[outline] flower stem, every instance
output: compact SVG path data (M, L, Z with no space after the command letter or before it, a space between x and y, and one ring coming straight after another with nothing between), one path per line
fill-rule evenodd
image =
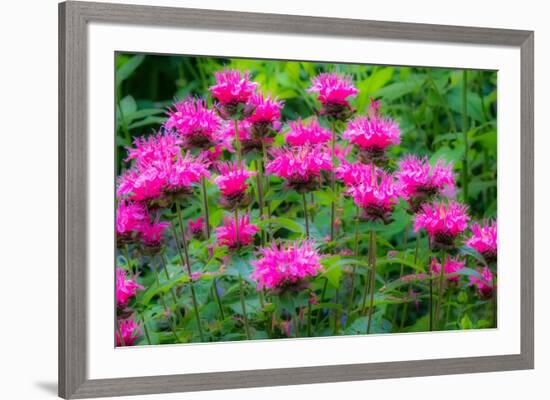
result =
M145 317L142 313L142 318L143 326L146 338L149 345L152 345L152 342L149 333L146 323Z
M236 118L234 121L235 139L237 156L237 160L239 164L240 164L242 156L241 155L241 146L239 134L238 120Z
M124 248L125 252L125 256L128 270L128 272L132 272L135 274L137 274L137 264L135 271L132 267L132 261L130 257L129 247L128 244L125 244Z
M365 281L363 297L362 304L360 310L360 314L364 315L367 309L367 302L369 291L371 284L372 275L371 262L372 257L373 249L372 230L369 237L368 254L368 270L365 276Z
M183 223L183 220L179 203L176 202L176 206L182 241L180 246L183 248L185 259L182 259L183 264L186 266L189 279L189 283L193 306L195 314L196 320L197 325L201 342L204 342L204 338L201 325L199 310L193 282L189 256L185 235ZM177 234L175 237L177 244ZM181 251L180 256L181 258Z
M403 308L401 318L400 326L401 330L404 327L408 310L409 302L405 302L403 306ZM419 232L416 236L416 245L414 259L414 263L416 267L418 260L418 259L420 240L420 234ZM409 284L407 294L411 293L412 285L413 284Z
M260 210L260 220L264 220L264 211L265 205L264 205L263 182L263 172L262 163L256 160L254 161L256 168L257 172L256 179L258 198L258 203ZM262 247L265 243L265 230L266 229L262 228L261 233L261 239Z
M220 296L218 292L218 283L217 278L215 278L214 277L213 282L212 291L213 289L215 299L218 306L222 322L225 318L225 317L224 313Z
M359 255L359 217L360 211L359 207L356 207L356 211L354 233L354 255L357 261ZM355 295L355 281L356 269L357 265L353 263L351 275L350 292L348 302L349 303L348 310L348 315L350 314L353 306L353 302Z
M178 303L177 297L174 289L173 286L170 290L171 295L175 306L175 310L178 317L179 321L183 320L183 316L181 313ZM168 265L167 260L166 260L164 255L161 255L160 259L162 268L163 268L167 280L170 281L171 279L167 266Z
M267 162L267 153L264 140L262 138L261 142L262 148L262 164L261 168L263 174L263 170L265 170L265 166ZM267 174L262 176L265 178L265 193L269 192L270 188L270 180L268 175ZM268 200L266 201L265 202L265 206L267 210L267 218L270 219L271 217L271 206L269 200ZM271 224L268 224L267 228L267 232L271 240L272 236Z
M306 231L306 239L309 239L310 237L309 223L307 207L307 201L306 194L304 193L302 193L303 202L304 214L305 223Z
M251 338L249 323L247 315L245 300L244 293L244 285L243 280L241 275L239 273L239 288L240 296L241 308L242 310L245 329L246 335L248 340L252 339Z
M114 317L116 318L116 328L119 338L121 345L121 347L123 347L125 346L125 342L121 331L118 317Z
M296 307L294 301L294 300L291 294L289 294L290 302L291 303L292 315L293 322L295 334L294 333L295 338L298 338L300 336L299 333L299 323L296 311Z
M235 244L237 247L238 248L240 247L239 236L239 225L238 210L236 209L234 210L235 226Z
M206 182L206 178L202 176L201 183L202 187L203 207L205 222L206 229L207 239L210 239L210 234L211 234L210 230L209 213L208 202L208 198Z
M464 201L467 202L469 197L468 196L468 149L469 145L468 140L468 126L467 103L467 90L468 86L467 73L467 69L463 70L462 95L462 129L464 144L464 155L462 173L462 186L464 198Z
M312 305L310 301L308 301L308 310L307 331L307 336L310 337L311 337L312 329L312 314L311 316L312 310Z
M372 248L371 246L372 251L371 258L371 280L370 299L368 319L367 332L365 333L369 334L371 329L372 316L374 307L374 295L376 283L376 234L374 230L371 230L370 239L372 243Z
M171 316L171 309L167 305L163 294L161 290L158 295L160 302L165 310L170 312L170 313L167 317L169 322L168 322L171 330L175 338L177 343L181 342L173 325L173 322ZM151 257L152 267L154 272L157 286L160 290L160 279L154 255ZM177 309L177 304L176 307Z
M446 260L446 255L443 251L439 277L438 288L438 301L436 306L435 315L435 320L438 326L442 325L441 324L441 314L440 316L442 306L444 302L443 296L444 292L444 275L445 277L444 268Z
M332 135L331 147L332 155L332 167L330 177L330 182L332 194L333 197L331 201L330 240L334 242L335 236L335 210L336 206L334 198L336 195L335 169L336 165L336 157L335 153L336 139L336 124L334 121L331 125Z
M320 299L320 303L324 303L325 301L326 292L328 284L328 280L326 277L325 279L322 290ZM323 309L319 308L316 314L315 332L316 331L317 331L319 327L322 317L322 310Z

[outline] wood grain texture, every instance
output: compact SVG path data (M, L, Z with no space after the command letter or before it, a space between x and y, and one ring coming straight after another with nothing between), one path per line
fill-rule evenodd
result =
M238 388L406 377L525 369L534 368L534 110L534 32L527 31L388 22L251 13L99 3L67 2L59 4L59 395L64 398L82 398ZM407 40L520 47L521 51L521 345L521 354L497 356L294 368L94 380L89 380L86 373L87 279L87 142L86 105L87 26L88 22L101 22L257 32Z

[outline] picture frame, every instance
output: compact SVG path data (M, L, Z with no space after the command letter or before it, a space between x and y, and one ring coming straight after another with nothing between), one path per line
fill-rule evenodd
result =
M534 107L534 32L528 31L343 19L176 8L69 1L59 4L59 395L64 398L82 398L289 385L481 372L529 369L534 368ZM521 64L521 221L521 306L521 347L520 354L474 357L303 367L104 379L89 379L87 372L87 307L88 251L87 247L88 205L88 153L87 111L88 26L90 22L211 29L226 31L265 32L316 35L347 38L369 38L420 41L450 44L472 44L513 47L520 50Z

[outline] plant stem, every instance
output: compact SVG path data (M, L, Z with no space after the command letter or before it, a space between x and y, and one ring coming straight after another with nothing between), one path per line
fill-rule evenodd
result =
M179 203L176 202L176 206L177 212L181 233L182 243L181 241L182 247L184 252L185 260L183 260L188 272L190 289L195 316L201 342L204 342L204 338L201 325L198 304L195 292L194 285L192 278L192 274L187 244L184 231L183 220ZM176 244L177 242L177 235L176 237Z
M436 306L435 315L435 320L439 327L441 325L441 321L440 317L441 308L444 302L443 296L444 292L444 275L445 277L444 268L446 260L446 255L443 251L441 265L439 276L438 291L438 301Z
M262 171L265 170L265 166L267 162L267 153L264 140L262 139L261 143L262 147ZM265 181L265 193L269 192L270 188L270 180L268 174L264 175ZM271 210L270 201L268 200L264 202L267 209L267 218L270 219L271 217ZM267 232L271 240L272 236L271 224L268 224L267 228Z
M400 328L401 329L404 327L408 310L409 302L405 302L407 303L404 303L401 317ZM416 236L416 245L414 259L414 260L415 267L418 261L419 248L420 242L420 234L419 232ZM407 294L411 293L412 285L413 284L409 284Z
M119 338L121 345L121 347L123 347L125 346L125 342L121 331L118 317L115 317L116 321L116 328Z
M239 288L240 296L241 308L242 310L245 329L246 335L248 340L251 340L251 336L250 332L249 323L247 315L245 300L244 293L244 286L242 277L239 273Z
M235 228L235 239L237 248L241 247L240 246L239 241L239 227L238 210L236 209L234 210Z
M165 310L170 312L170 313L167 318L168 318L170 328L175 338L177 343L181 342L173 325L172 319L171 316L171 310L166 303L162 291L160 291L158 295L160 301L162 305ZM158 271L158 267L156 263L155 258L154 256L151 257L152 267L154 273L158 289L159 288L160 290L160 277ZM176 307L177 309L177 304Z
M430 266L429 268L428 266L429 274L429 300L430 298L429 307L429 327L430 331L433 331L433 277Z
M462 177L462 183L463 189L464 201L467 202L469 198L468 195L468 149L469 145L468 140L468 130L467 89L467 69L463 70L462 95L462 129L464 144L464 153Z
M223 321L225 318L225 317L222 305L221 299L218 292L218 283L217 278L215 278L214 277L213 282L212 291L213 289L215 299L218 306L221 318Z
M209 217L208 198L206 182L206 178L202 176L201 183L202 187L203 207L205 222L206 229L207 239L210 239L210 234L211 236Z
M152 342L149 333L146 323L145 318L145 317L142 313L142 318L143 326L146 338L149 345L152 345Z
M179 321L183 320L183 316L179 308L178 303L177 297L173 287L169 289L175 306L175 310L178 317ZM169 274L167 266L168 264L163 254L160 258L161 264L161 265L165 273L165 275L168 281L172 280Z
M236 119L235 118L234 123L235 139L237 156L237 160L240 166L241 158L241 146L239 134L238 120Z
M334 311L334 324L333 335L337 335L339 326L340 315L339 310L337 307ZM338 304L339 302L339 288L336 288L335 297L335 304Z
M309 223L307 207L307 201L306 194L304 193L302 193L303 203L304 215L306 231L306 239L309 239L310 237Z
M376 283L376 234L374 230L371 230L371 237L370 239L372 243L371 267L371 280L370 301L368 319L367 334L369 334L371 329L372 316L373 312L374 304L374 295Z
M129 248L128 244L125 244L124 248L125 252L125 256L128 270L128 272L132 272L135 274L137 274L137 264L135 271L132 267L132 264L129 251Z
M260 214L260 220L264 220L264 205L263 182L263 169L261 163L254 159L255 166L257 171L256 178L258 197L258 202ZM262 247L265 243L265 231L262 227L261 232L261 239Z
M320 303L324 303L325 299L326 292L328 284L328 280L326 277L323 286L322 293L321 291ZM323 309L319 308L317 314L316 312L316 316L315 331L319 330L318 329L322 318L322 310Z
M312 305L310 301L308 301L308 311L307 330L307 336L310 337L311 337L312 319L312 314L311 316L312 310Z
M368 297L369 289L371 285L370 282L372 277L371 262L372 255L373 251L372 231L369 238L368 253L368 270L365 276L365 280L363 296L361 308L360 307L361 312L359 312L363 315L365 314L367 307L367 301Z
M492 300L493 306L493 328L497 328L498 317L497 300L497 290L496 271L493 275L492 283L493 289L493 294L492 292L493 299Z
M330 177L330 182L332 194L331 206L330 239L333 242L335 238L335 210L336 206L334 198L336 195L335 168L336 164L335 145L336 147L336 124L334 121L331 125L332 135L331 147L332 155L332 167Z
M359 207L356 207L356 211L354 231L354 256L357 261L359 254L359 215L360 211ZM348 310L348 315L350 314L353 307L353 302L355 295L355 281L356 269L357 265L353 263L351 275L350 292L348 302L349 303Z

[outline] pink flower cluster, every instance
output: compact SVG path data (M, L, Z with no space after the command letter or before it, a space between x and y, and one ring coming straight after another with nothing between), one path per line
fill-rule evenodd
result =
M174 129L179 135L186 147L193 147L206 148L220 144L227 146L229 145L223 136L220 135L221 120L214 110L208 108L205 99L188 98L180 102L175 103L172 108L167 111L168 119L164 125L166 129Z
M232 249L237 249L249 245L254 241L254 237L258 231L258 227L254 224L250 224L250 214L246 214L238 217L238 225L236 225L236 220L228 216L224 217L224 225L216 228L217 238L217 242L219 246L226 246Z
M271 152L273 159L266 164L266 172L277 176L286 180L289 187L293 188L300 192L313 190L318 185L317 181L322 171L328 171L332 169L332 160L329 153L326 148L320 145L316 146L307 146L275 148Z
M134 345L136 340L138 339L141 334L141 329L139 325L132 319L118 319L118 328L115 335L116 339L116 345L119 347L123 345L128 346Z
M425 229L428 233L431 239L437 244L448 245L452 245L456 236L462 232L467 228L467 224L470 218L467 212L467 206L454 201L449 201L448 203L438 202L431 204L424 204L420 212L416 215L414 225L414 231L417 232L421 229Z
M285 142L292 146L315 145L326 143L331 140L332 134L330 130L321 127L317 119L312 119L308 121L304 122L300 119L293 121L288 122L289 131L285 136Z
M264 288L270 289L287 287L298 283L308 277L315 276L324 270L320 262L321 258L311 241L299 241L277 245L273 242L270 247L265 247L260 249L261 258L253 262L254 270L251 275L251 279L255 280L258 284L258 291Z
M189 219L188 224L189 231L192 236L196 238L200 238L204 235L205 225L204 218L205 217L201 216L194 220Z
M258 85L257 83L250 80L249 71L242 73L238 70L228 70L230 69L219 72L215 72L215 76L216 84L209 88L213 98L223 104L227 104L246 103L252 96Z
M125 200L120 200L118 203L116 213L116 234L119 239L131 240L135 233L138 232L143 225L149 222L149 214L145 206L141 203L129 202Z
M266 125L271 125L273 129L278 130L280 125L279 120L281 116L281 111L284 103L268 95L266 96L260 93L255 93L250 97L249 102L250 105L253 110L251 115L246 119L250 124L255 125L261 124Z
M136 148L130 150L130 157L136 161L135 166L124 173L118 178L117 196L137 202L141 201L146 202L162 198L166 194L182 193L190 191L193 184L199 182L201 178L210 176L205 162L202 156L194 157L188 152L185 156L181 155L181 148L165 138L173 136L168 132L161 132L142 141L136 142Z
M474 286L476 287L480 297L483 299L488 299L492 297L494 286L493 275L490 269L486 266L482 268L477 268L478 273L480 274L481 278L476 277L478 276L470 275L469 278L470 282L470 286Z
M356 205L364 210L366 219L374 221L380 220L386 223L390 222L391 214L395 205L398 203L400 190L392 175L388 174L382 170L374 168L370 168L370 177L366 173L360 176L360 180L354 185L349 187L346 193L352 197Z
M373 164L354 163L350 163L344 160L335 170L335 174L338 179L342 180L345 186L354 186L358 185L363 182L370 181L380 170L374 166L375 170L373 174Z
M450 163L446 165L439 159L434 166L430 166L427 156L420 158L412 155L408 155L399 162L399 169L395 175L402 188L402 195L405 199L410 200L419 197L425 199L435 195L446 193L449 194L453 192L455 187L455 178L452 170L453 166Z
M362 150L367 150L371 152L377 152L384 151L389 145L396 145L400 143L400 129L398 124L391 119L382 117L379 112L379 102L373 101L369 109L369 116L359 116L349 123L347 130L343 132L343 137L348 140L352 144L359 146Z
M256 172L247 170L244 162L239 163L235 161L233 162L219 163L218 168L220 175L214 179L214 183L218 186L222 194L227 197L232 197L240 195L247 190L248 186L247 180L251 177L256 175Z
M117 306L121 307L125 307L128 303L130 298L134 297L139 289L143 290L145 288L140 285L133 279L127 279L127 274L125 270L121 268L116 268L116 290L115 294Z
M471 225L472 236L466 241L466 245L474 249L479 253L483 255L486 261L490 263L496 261L497 253L497 224L496 221L482 226L477 223Z
M446 275L446 279L451 282L456 282L460 280L460 275L448 276L454 274L464 268L465 262L457 259L449 258L444 261L444 274ZM437 276L441 273L441 264L433 257L431 264L431 273Z
M348 97L355 97L359 92L353 84L351 76L334 73L321 73L312 79L312 85L308 90L308 92L318 94L317 100L325 105L331 104L348 105Z

